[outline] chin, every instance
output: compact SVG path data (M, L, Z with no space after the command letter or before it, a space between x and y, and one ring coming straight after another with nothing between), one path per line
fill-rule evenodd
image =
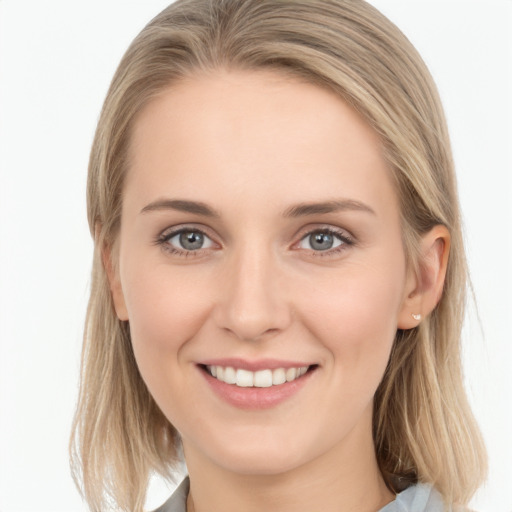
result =
M305 449L306 443L295 440L281 436L275 435L267 439L255 435L251 438L244 438L244 442L233 439L228 446L219 446L214 454L210 449L210 456L214 463L228 471L243 475L259 475L266 476L283 474L303 465L309 457ZM252 438L253 442L246 441Z
M301 460L293 454L275 453L260 449L257 453L246 453L235 456L227 456L223 461L223 465L226 470L242 475L261 476L274 476L290 472L303 464Z

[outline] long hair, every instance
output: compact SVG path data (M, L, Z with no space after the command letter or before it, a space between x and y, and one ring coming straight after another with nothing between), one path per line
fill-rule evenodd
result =
M406 37L378 11L362 0L178 0L153 19L133 41L116 71L103 107L90 156L87 196L88 218L95 245L90 298L84 334L80 393L70 445L73 474L92 510L103 510L109 502L124 511L142 511L149 477L153 471L169 477L178 458L178 434L156 405L139 374L131 346L129 325L117 319L102 259L102 249L114 246L118 235L131 130L138 114L154 96L186 77L221 69L246 70L266 69L298 78L332 90L359 112L379 136L392 174L401 210L402 233L408 264L418 270L418 245L421 235L440 223L450 231L451 248L443 294L438 306L417 328L397 332L387 369L374 398L373 434L377 459L383 476L392 490L420 480L434 484L447 503L467 504L486 474L486 453L463 387L460 340L467 288L467 272L453 162L445 119L437 91L426 65Z

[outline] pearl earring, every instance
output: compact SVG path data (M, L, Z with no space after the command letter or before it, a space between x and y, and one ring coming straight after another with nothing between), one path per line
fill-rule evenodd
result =
M413 319L417 321L421 320L421 314L413 314L411 315Z

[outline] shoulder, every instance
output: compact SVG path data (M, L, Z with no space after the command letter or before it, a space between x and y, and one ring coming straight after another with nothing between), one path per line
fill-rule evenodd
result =
M425 484L417 484L411 486L396 496L395 500L384 507L378 512L462 512L444 504L441 495L431 485ZM153 512L186 512L186 502L190 484L187 476L177 488L172 495L166 502Z
M430 485L418 483L409 487L397 495L396 499L378 512L457 512L451 507L445 505L439 492Z
M152 512L186 512L186 503L189 490L189 479L187 476L176 489L169 499L157 509Z

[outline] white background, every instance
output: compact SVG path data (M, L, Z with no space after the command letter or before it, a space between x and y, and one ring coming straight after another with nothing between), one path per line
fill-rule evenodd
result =
M86 223L85 185L88 154L100 108L115 67L126 47L146 22L166 6L168 0L25 0L0 0L0 479L0 511L85 511L68 473L67 444L77 388L82 327L87 297L92 247ZM371 2L402 28L426 60L440 88L451 131L458 174L472 276L481 322L472 306L465 330L466 379L470 397L488 445L491 465L489 481L471 504L480 512L512 512L512 393L511 274L512 253L511 124L512 2L508 0L453 1L375 0ZM154 507L169 493L164 487L154 485L147 504Z

